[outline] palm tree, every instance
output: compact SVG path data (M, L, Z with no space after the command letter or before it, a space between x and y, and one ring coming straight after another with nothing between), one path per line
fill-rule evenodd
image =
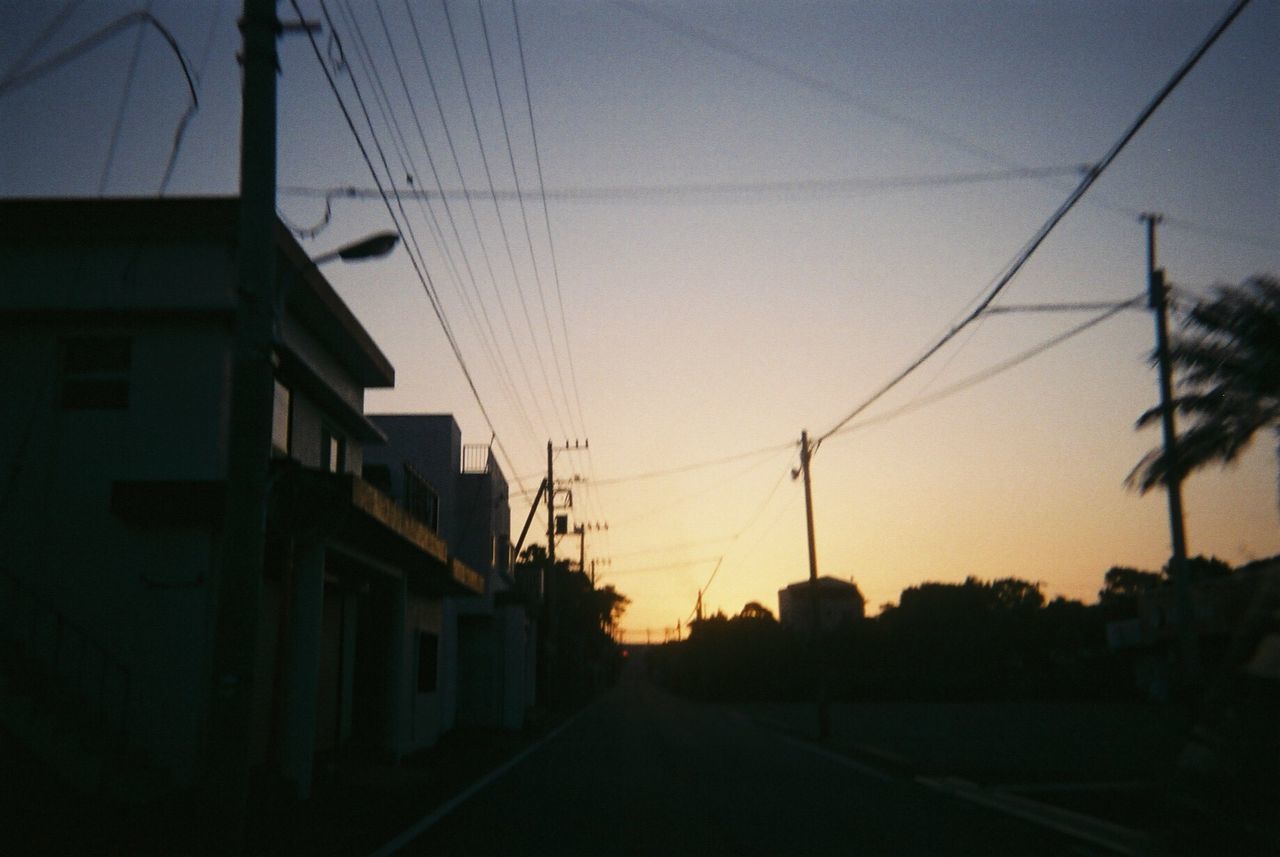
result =
M1179 476L1217 460L1224 464L1234 461L1250 444L1259 431L1270 428L1275 434L1280 459L1280 281L1273 275L1257 275L1238 285L1217 285L1212 296L1197 302L1183 321L1184 331L1171 342L1171 358L1179 373L1174 406L1189 422L1178 438L1177 449ZM1125 481L1143 493L1167 482L1171 470L1162 446L1148 452ZM1160 419L1159 405L1145 412L1137 421L1140 428Z

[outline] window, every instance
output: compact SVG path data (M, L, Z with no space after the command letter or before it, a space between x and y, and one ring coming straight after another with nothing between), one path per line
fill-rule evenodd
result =
M288 455L291 447L292 401L291 390L277 379L274 384L274 402L272 428L272 442L273 450L283 455Z
M419 632L418 637L418 653L417 692L422 693L431 693L437 691L438 673L438 635L428 632Z
M345 470L345 455L346 447L345 440L329 427L325 426L322 431L321 458L322 468L329 472L340 473Z
M68 410L127 410L129 398L129 377L131 365L131 338L119 336L89 336L65 339L62 343L61 366L61 406Z
M439 532L439 502L437 494L427 481L410 466L404 465L405 489L404 505L410 514L436 532Z

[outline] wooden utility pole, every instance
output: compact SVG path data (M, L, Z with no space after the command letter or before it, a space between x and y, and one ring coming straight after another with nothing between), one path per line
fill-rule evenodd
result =
M806 431L801 432L801 468L803 476L806 515L811 611L811 640L815 673L815 689L817 712L817 730L819 740L826 740L830 733L830 720L823 655L821 650L820 629L820 609L810 467L810 462L813 450Z
M1156 226L1164 219L1157 213L1144 213L1140 218L1147 226L1147 261L1149 305L1155 317L1156 353L1159 380L1160 408L1166 475L1165 483L1168 505L1172 555L1170 569L1174 584L1178 615L1178 634L1180 645L1183 683L1193 687L1199 680L1199 659L1195 628L1181 491L1182 475L1178 449L1173 391L1172 367L1169 349L1167 288L1164 270L1156 267Z

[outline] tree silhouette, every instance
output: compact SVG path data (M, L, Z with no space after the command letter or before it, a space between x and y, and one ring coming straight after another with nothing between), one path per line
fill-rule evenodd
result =
M755 600L745 605L735 619L746 620L759 620L771 622L776 621L772 611Z
M612 677L618 667L618 649L611 635L630 600L611 585L595 588L587 575L560 559L549 569L546 549L536 544L524 548L515 565L515 575L521 589L533 603L540 604L542 628L539 635L540 686L549 690L556 703L583 699Z
M1280 280L1271 275L1258 275L1237 286L1218 285L1212 297L1197 302L1183 322L1184 332L1171 343L1171 357L1179 372L1174 407L1189 420L1189 426L1179 435L1177 449L1179 475L1183 475L1214 461L1229 463L1248 447L1258 432L1269 427L1275 432L1280 456ZM1127 483L1143 493L1168 481L1171 467L1162 447L1150 450L1128 476ZM1159 405L1145 412L1137 421L1140 428L1160 419Z
M1142 592L1161 586L1166 580L1160 573L1148 571L1122 566L1113 566L1104 574L1104 588L1098 592L1099 603L1106 607L1125 608L1129 612L1135 612L1138 597Z

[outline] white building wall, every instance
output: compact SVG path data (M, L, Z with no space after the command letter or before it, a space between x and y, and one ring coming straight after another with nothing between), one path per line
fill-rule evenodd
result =
M112 482L131 479L202 480L216 478L224 463L224 425L218 415L224 408L226 380L225 332L219 325L77 325L33 324L10 330L0 340L0 383L15 396L13 411L23 419L0 421L0 456L17 466L0 520L5 566L41 599L84 633L94 647L125 664L132 701L124 715L125 727L156 764L169 768L178 784L192 782L199 772L208 670L207 638L211 624L210 582L214 574L216 543L206 526L147 528L126 522L110 511ZM66 335L127 334L132 342L128 408L117 410L65 410L59 402L59 343ZM93 705L96 683L86 681L87 704ZM103 691L104 702L117 698L119 687ZM116 681L114 672L104 679L108 686Z
M444 683L445 618L442 600L411 597L409 603L409 617L406 623L406 630L412 654L410 676L411 685L409 718L411 724L409 742L412 749L428 747L434 744L445 730L446 716L444 708L449 695L445 692ZM425 632L437 635L436 670L436 689L432 692L419 692L417 684L420 650L418 644L418 635Z

